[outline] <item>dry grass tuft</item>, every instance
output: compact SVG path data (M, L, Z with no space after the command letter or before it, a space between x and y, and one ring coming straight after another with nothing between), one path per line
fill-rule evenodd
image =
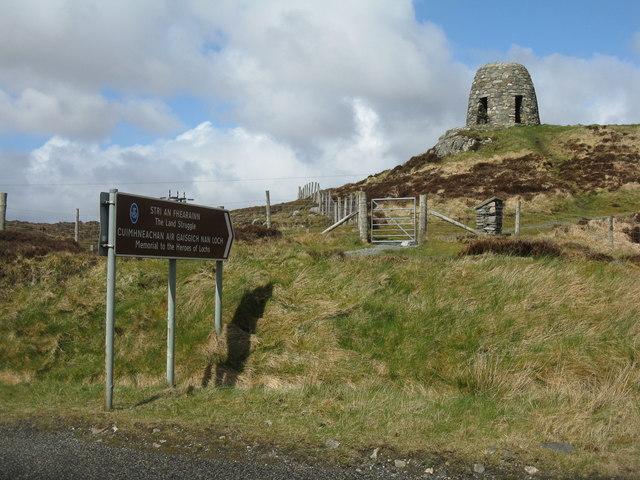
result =
M637 365L628 366L610 370L603 375L594 375L590 377L577 378L563 369L559 369L550 377L544 378L548 386L540 393L547 403L553 398L553 403L534 413L534 423L548 439L560 439L577 442L584 449L603 452L615 445L633 445L640 441L640 434L636 426L640 423L640 412L637 407L637 393L640 381Z
M327 236L297 233L277 241L238 242L226 267L222 336L211 333L214 275L212 263L186 262L180 264L176 376L179 391L160 408L151 404L130 411L156 421L224 424L244 435L267 418L273 421L262 437L275 442L304 442L321 446L329 435L354 449L367 448L374 441L408 451L433 451L439 446L477 458L478 451L494 442L515 453L520 442L533 446L542 441L563 441L579 447L571 462L597 461L599 466L619 464L618 473L639 458L640 327L637 291L640 269L627 263L584 261L599 252L577 248L591 248L595 237L572 238L573 231L549 238L488 239L469 245L465 256L455 256L461 245L430 243L407 252L344 260L340 252L354 248L357 236L340 232ZM39 259L35 268L53 272L42 285L23 284L8 303L0 303L3 367L0 383L19 384L36 380L33 387L58 380L88 384L102 383L104 265L81 269L62 253L58 259ZM130 394L139 387L164 390L166 294L164 262L121 260L119 268L118 382ZM596 223L580 227L596 236L604 233ZM99 300L85 305L88 291ZM618 252L601 252L620 260ZM489 251L499 255L468 256Z
M234 229L235 238L239 241L252 242L261 239L269 240L281 238L283 233L275 228L271 228L259 225L240 225Z
M164 376L139 373L135 373L131 374L118 376L118 384L123 386L139 388L154 387L166 385L166 379Z
M544 236L551 240L566 242L584 252L588 250L596 254L600 254L610 256L613 254L618 255L640 255L640 244L634 242L631 233L637 224L634 217L628 218L616 218L614 228L614 250L611 249L609 238L609 223L608 219L598 219L582 222L577 225L571 225L558 227L548 234Z
M478 353L467 363L466 368L462 371L458 381L462 388L472 394L497 398L510 399L526 391L533 381L533 369L529 367L518 368L513 361L506 360L496 353Z
M30 384L34 382L36 378L36 372L26 370L16 371L8 369L0 370L0 384L11 385Z
M483 238L472 243L465 248L460 255L480 255L486 253L493 253L503 255L507 255L525 257L560 257L562 250L558 244L550 240L528 239Z
M81 252L81 247L72 239L65 239L55 238L42 234L9 230L0 231L0 259L11 260L20 257L28 258L41 257L53 252L66 252L77 253Z

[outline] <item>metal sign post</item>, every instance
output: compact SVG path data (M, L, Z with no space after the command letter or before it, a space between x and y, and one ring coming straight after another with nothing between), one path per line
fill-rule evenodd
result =
M223 267L223 261L216 261L216 272L215 295L215 312L214 316L215 330L217 335L221 335L222 325L221 327L222 297L222 289Z
M169 259L168 286L168 304L167 327L167 380L169 387L174 387L174 370L175 362L174 358L175 346L175 317L176 295L176 287L177 267L175 259Z
M117 189L111 189L108 195L108 199L105 203L108 210L108 220L107 243L101 245L103 249L107 249L107 274L106 297L106 330L105 343L106 351L105 360L106 364L105 399L105 409L112 410L113 382L114 352L115 303L116 258L114 245L116 233L116 199Z
M122 193L113 188L109 193L101 192L100 197L101 208L100 213L101 221L99 254L107 257L106 354L106 382L105 409L112 410L114 347L116 256L125 256L169 259L167 333L167 382L172 388L175 384L175 317L176 295L176 259L216 260L215 315L215 329L217 334L221 334L223 260L227 260L234 237L229 211L222 208L215 208Z

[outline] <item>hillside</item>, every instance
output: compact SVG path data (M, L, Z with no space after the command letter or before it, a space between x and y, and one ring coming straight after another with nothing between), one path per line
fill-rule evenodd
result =
M357 246L357 234L346 229L327 237L292 232L280 238L237 243L225 269L224 332L220 338L212 332L214 275L212 263L183 261L178 264L177 389L167 389L164 376L166 333L166 261L122 259L118 262L115 412L103 412L105 267L103 259L86 253L50 253L44 257L16 258L5 264L0 307L0 413L4 422L33 419L46 428L74 427L78 432L110 430L98 439L150 447L161 438L168 442L165 451L195 452L186 445L204 445L212 451L243 451L248 444L309 460L332 459L365 468L395 459L408 461L417 475L430 467L441 473L468 472L474 462L503 478L518 478L524 466L534 466L548 478L574 478L579 473L594 478L638 478L640 381L637 285L640 280L639 258L621 254L595 255L585 246L546 243L537 248L504 249L504 253L459 256L463 243L433 241L419 248L363 258L346 254ZM573 452L570 456L540 447L558 444ZM380 456L376 461L369 458L376 447ZM330 440L340 443L338 448L326 447Z
M339 195L359 190L367 191L369 197L400 197L426 194L437 203L457 199L466 199L473 203L494 196L505 198L519 196L529 201L538 196L572 196L614 191L625 185L639 186L640 180L640 125L600 126L563 126L541 125L492 130L463 129L458 135L471 139L471 151L456 153L442 157L437 156L436 146L423 154L413 157L405 163L394 168L371 176L360 182L349 184L336 190Z
M260 461L275 462L283 454L306 462L331 461L353 470L386 469L389 477L405 471L417 478L461 475L474 479L474 464L481 464L495 479L528 478L535 466L537 478L637 478L640 474L640 307L637 289L640 278L640 246L632 235L640 220L636 214L616 219L615 248L608 244L605 224L596 219L536 230L535 235L479 241L468 236L445 235L434 221L424 245L367 256L352 253L364 249L352 225L320 236L323 222L308 200L274 208L281 231L242 227L224 271L223 335L213 333L215 269L213 262L178 261L176 357L176 388L166 387L167 261L123 258L118 261L114 412L103 411L104 371L105 260L70 243L5 232L0 238L0 425L30 421L42 427L73 429L86 437L169 453L224 455L236 460L257 454ZM542 126L467 133L477 139L475 150L438 158L434 150L357 184L342 186L341 193L365 188L370 196L428 194L431 202L463 208L491 195L521 196L528 204L577 218L640 210L638 163L640 126L574 127ZM263 209L236 211L249 221Z

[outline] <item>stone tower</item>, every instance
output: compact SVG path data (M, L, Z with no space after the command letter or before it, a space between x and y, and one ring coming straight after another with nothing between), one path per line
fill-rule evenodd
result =
M537 100L534 87L529 73L523 65L516 63L492 63L480 67L476 74L470 91L466 126L471 127L483 126L496 127L506 127L519 124L526 125L536 125L540 124Z

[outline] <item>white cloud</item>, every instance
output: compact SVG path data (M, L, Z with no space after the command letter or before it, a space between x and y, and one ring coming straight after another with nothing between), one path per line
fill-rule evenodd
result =
M29 133L39 135L57 134L87 140L97 140L107 138L113 131L119 121L125 121L158 135L173 132L182 126L179 119L169 111L167 105L160 101L151 99L146 100L136 99L121 102L117 101L109 101L101 95L76 91L66 86L60 86L48 91L43 91L33 88L26 88L18 95L14 96L0 88L0 133Z
M111 188L157 197L166 195L168 189L185 191L199 203L207 205L223 205L233 208L262 203L266 189L275 201L287 201L296 198L297 186L322 177L323 186L334 185L358 179L372 167L383 170L392 160L388 143L380 128L380 117L362 98L345 101L351 111L351 136L328 141L321 145L319 161L312 163L290 146L264 133L254 132L241 127L226 129L217 128L207 121L174 138L131 147L105 146L55 136L27 157L21 170L30 184L39 185L36 196L31 189L18 189L11 199L21 206L23 218L29 210L37 220L43 197L55 194L55 200L47 200L49 207L41 216L50 218L53 207L61 216L58 221L80 208L82 212L97 215L97 196L99 191ZM12 160L9 156L0 152L0 163ZM323 178L331 175L348 175L340 178Z
M26 88L15 97L8 93L0 90L0 132L27 132L47 135L54 131L60 134L67 135L75 134L82 138L88 138L107 134L114 128L116 120L113 110L105 100L98 95L83 95L66 88L60 88L55 92L46 92L33 88Z
M569 57L557 54L544 57L537 57L532 50L519 47L513 47L506 58L525 64L531 74L537 94L542 122L553 124L583 124L636 123L640 122L638 114L640 110L640 92L637 87L640 82L640 67L612 56L596 55L588 59Z
M107 2L99 0L51 0L44 3L38 0L25 0L18 2L1 2L0 7L0 56L2 60L0 79L15 90L28 82L38 88L62 82L84 90L104 84L127 91L141 91L156 94L184 86L190 69L185 69L197 53L196 45L202 32L198 22L180 2L169 0L114 0Z
M331 171L337 174L344 173L357 173L361 174L381 170L394 163L393 155L389 150L388 140L381 130L381 120L377 112L361 98L345 100L352 110L352 135L347 138L339 138L328 140L322 144L320 164L327 171Z
M306 177L366 172L391 167L430 147L443 129L463 122L468 83L473 72L451 61L447 38L437 25L416 23L410 0L389 2L368 0L312 2L276 0L262 2L149 0L145 1L54 0L43 5L36 0L0 3L0 133L51 135L51 140L31 154L22 175L34 183L94 183L134 181L196 180L194 184L181 184L204 202L228 202L262 198L267 187L274 198L291 199L304 179L288 182L238 182L237 179ZM133 147L99 146L122 121L160 134L175 133L180 121L168 106L173 95L189 94L214 108L222 105L226 121L239 127L223 130L208 122L173 139ZM36 205L49 190L65 191L64 202L91 205L93 195L78 186L44 188L24 201ZM150 194L161 195L168 186L157 187L135 186ZM213 178L233 182L210 184L196 182ZM5 153L0 162L10 161Z
M152 133L161 135L175 132L183 127L181 120L176 116L164 102L153 99L133 99L118 103L113 104L117 114L117 118L130 123L142 129Z
M451 122L448 111L453 103L461 105L459 91L466 90L467 77L472 73L451 61L446 37L439 27L432 24L421 25L415 21L410 2L331 2L261 2L249 8L210 8L202 9L202 15L225 34L227 47L212 55L213 60L225 74L223 81L225 91L237 106L236 117L240 123L256 130L266 131L304 148L314 141L343 136L351 115L343 98L363 98L378 112L385 130L398 105L413 105L415 110L405 110L418 123L426 117L433 123Z
M415 21L411 0L325 0L321 2L278 0L243 2L232 0L111 0L23 0L19 2L0 2L0 135L38 135L51 139L31 153L0 151L0 166L6 174L0 182L41 184L64 183L70 186L17 187L10 197L36 212L42 204L71 214L76 207L97 213L97 191L113 187L153 196L166 195L168 188L184 190L202 204L243 206L242 202L261 202L266 188L277 201L294 199L298 185L325 175L367 174L391 167L429 149L446 129L464 124L468 94L474 71L454 60L446 33L436 24ZM531 72L538 96L543 123L638 123L640 74L638 66L605 55L584 59L555 55L539 57L533 50L517 46L493 59L523 62ZM107 143L124 123L163 136L154 142L126 147ZM183 95L196 99L213 112L212 118L180 119L181 110L171 99ZM320 179L323 188L357 179ZM278 181L250 179L309 177ZM234 128L220 128L219 120Z
M30 110L39 120L23 121L21 128L28 133L48 133L80 138L99 139L118 122L132 119L145 125L130 109L98 110L98 103L117 104L99 94L106 88L123 92L127 98L160 96L160 102L182 92L201 98L204 103L230 105L226 112L229 120L252 130L264 132L292 144L295 148L312 151L316 142L343 136L350 123L350 111L343 98L363 98L378 111L385 130L395 129L387 121L396 117L397 105L414 105L411 121L451 124L450 105L463 105L455 89L466 89L469 73L465 67L452 63L446 37L437 25L416 23L410 0L389 2L368 0L312 2L277 0L258 2L148 0L144 1L52 0L44 5L36 0L0 3L0 87L13 98L22 98L29 90L42 94L44 111ZM166 110L154 108L156 132L169 131L172 120ZM88 118L86 123L63 117L66 110Z
M206 70L204 60L196 45L202 33L197 20L177 2L168 0L112 1L89 0L78 2L71 0L54 0L42 3L38 0L26 0L19 2L0 2L0 133L13 132L41 135L62 135L74 138L97 140L107 138L119 122L132 122L135 126L156 134L175 133L182 123L169 111L163 96L189 91ZM101 93L105 88L121 92L124 100L106 99Z
M12 193L8 217L13 219L11 208L18 204L22 219L41 219L68 220L77 207L86 215L96 217L98 192L113 188L128 192L158 197L165 195L169 189L183 191L203 205L223 205L234 208L262 203L266 189L275 201L287 201L295 198L297 187L324 175L361 173L361 164L344 162L362 158L359 154L374 155L379 152L380 142L375 136L375 113L358 107L355 120L359 125L358 132L350 141L345 140L338 146L347 153L347 157L335 155L335 150L328 156L326 165L305 163L291 147L263 133L252 132L244 128L218 129L207 121L173 139L163 140L151 144L128 147L111 146L105 147L55 136L22 160L23 164L16 174L23 172L22 178L35 187L31 189L16 187ZM16 155L0 152L0 164L14 161ZM47 207L42 208L44 197ZM50 216L57 211L60 216ZM333 168L342 163L341 169Z

